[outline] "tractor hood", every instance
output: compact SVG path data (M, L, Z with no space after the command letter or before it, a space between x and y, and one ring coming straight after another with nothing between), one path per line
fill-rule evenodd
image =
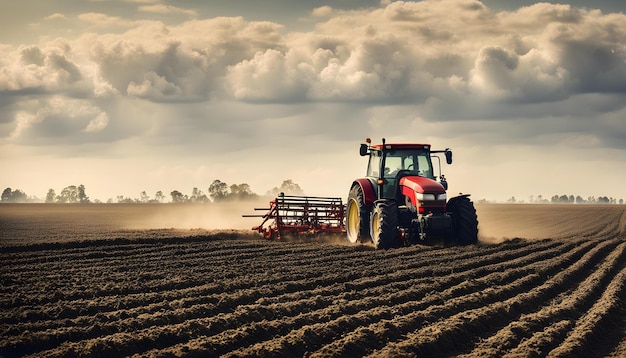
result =
M400 179L399 185L410 189L417 193L442 194L446 193L444 187L439 183L431 179L425 177L417 176L405 176Z

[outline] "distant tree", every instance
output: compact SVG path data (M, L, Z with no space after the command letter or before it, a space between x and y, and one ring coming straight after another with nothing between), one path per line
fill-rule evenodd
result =
M619 204L622 205L624 204L624 199L619 199Z
M249 185L245 183L243 183L238 185L234 184L230 186L230 192L231 192L229 196L230 197L237 200L243 200L252 199L258 197L258 195L252 191Z
M190 202L195 203L205 203L209 201L209 198L200 190L196 187L192 188L192 193L189 199Z
M123 195L118 195L117 198L117 203L124 204L128 204L136 202L131 198L129 197L124 197Z
M228 189L228 185L225 183L217 179L212 182L208 189L209 195L213 201L221 201L225 200L228 196L229 194Z
M78 199L79 203L85 204L86 203L90 203L89 197L86 195L85 190L85 186L82 184L78 186Z
M49 189L48 193L47 193L45 202L48 203L53 203L55 202L56 194L54 190L55 189Z
M57 197L56 199L58 203L77 203L79 202L79 198L78 187L71 185L72 186L65 187Z
M2 202L9 203L14 203L27 202L29 198L28 197L25 193L18 189L13 190L12 191L10 187L7 187L2 193L0 197L0 201Z
M165 197L162 191L157 191L155 194L155 198L156 202L161 203L165 200Z
M507 202L512 203L516 203L517 201L515 197L513 196L507 200Z
M576 195L575 202L577 204L581 204L585 202L583 198L579 195L577 197Z
M2 193L0 199L1 202L9 202L11 201L12 193L12 189L9 187L7 187Z
M610 203L610 199L609 198L605 196L602 196L598 198L597 201L600 204L606 204Z
M292 181L291 179L287 179L289 180L284 180L280 187L276 187L267 192L268 195L272 196L276 196L281 192L287 195L304 195L304 193L300 186Z
M185 202L185 198L183 194L180 192L176 190L175 190L170 193L170 194L172 198L172 202L175 203L180 203Z
M144 203L148 203L150 200L149 196L147 195L146 191L142 191L140 194L139 202Z
M15 202L25 202L29 201L29 198L26 193L25 193L18 189L17 189L13 191L12 196L12 200Z

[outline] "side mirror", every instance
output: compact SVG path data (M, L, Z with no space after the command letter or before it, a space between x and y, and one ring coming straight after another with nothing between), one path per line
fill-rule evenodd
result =
M447 192L448 188L448 183L444 175L442 174L440 179L440 183L444 188Z
M361 143L359 152L360 156L366 156L368 153L368 145L366 144L362 144Z
M445 155L447 164L452 164L452 151L451 151L448 149L445 150Z

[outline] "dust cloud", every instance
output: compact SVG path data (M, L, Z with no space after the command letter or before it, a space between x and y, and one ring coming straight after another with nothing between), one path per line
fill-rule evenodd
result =
M126 222L125 229L136 229L142 230L149 229L196 229L219 230L249 230L261 222L262 218L243 218L243 214L263 214L267 211L255 211L254 208L269 208L268 200L259 200L255 201L234 201L203 204L181 204L155 205L148 208L140 206L136 209L143 211L137 213L134 217Z
M242 217L242 215L264 215L269 209L269 199L261 199L254 201L234 201L203 204L180 204L156 205L141 213L131 220L127 220L125 230L148 230L171 229L191 230L195 229L210 230L233 230L252 233L251 227L261 224L263 217ZM344 234L314 234L309 235L282 235L281 242L311 242L331 244L350 245ZM256 208L263 208L264 210L253 210Z
M526 205L490 204L477 204L476 206L479 223L479 241L483 243L492 244L500 243L512 239L521 238L529 240L547 238L556 235L554 228L550 227L550 219L545 206L534 206L531 208Z
M592 206L578 207L571 206L561 207L557 205L476 204L479 226L479 241L484 244L494 244L517 238L536 240L548 238L563 238L582 233L577 221L580 216L576 211L592 209ZM235 201L200 204L137 205L130 216L124 219L124 228L129 230L166 229L249 230L262 222L262 218L251 217L245 218L243 214L265 214L265 210L255 212L254 208L269 208L269 199L260 199L256 201ZM340 239L330 236L325 239L317 237L316 241L343 243L345 239L342 234ZM307 241L308 238L285 238L284 241Z

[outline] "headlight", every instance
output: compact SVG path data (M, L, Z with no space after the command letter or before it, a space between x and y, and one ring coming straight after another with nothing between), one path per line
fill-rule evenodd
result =
M440 194L437 196L437 200L442 201L440 200L445 200L447 199L447 195L445 192L444 194Z
M426 194L416 193L416 199L420 201L434 201L435 199L435 195L433 194Z

